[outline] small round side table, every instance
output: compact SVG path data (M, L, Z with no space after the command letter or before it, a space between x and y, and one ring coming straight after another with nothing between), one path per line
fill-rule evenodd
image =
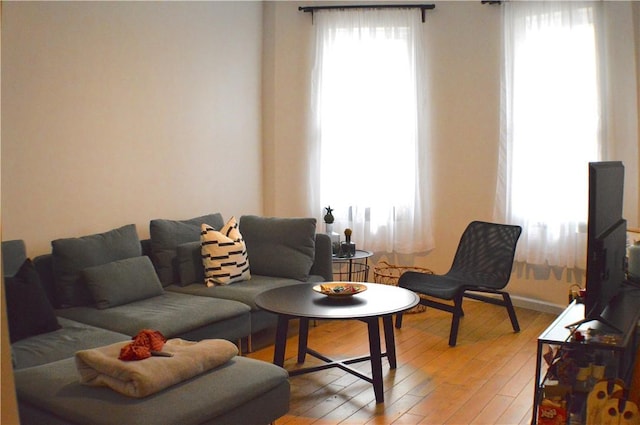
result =
M332 260L334 267L333 273L335 281L355 281L364 282L368 281L369 265L368 260L373 254L372 252L364 250L356 249L355 254L351 256L341 256L333 255Z

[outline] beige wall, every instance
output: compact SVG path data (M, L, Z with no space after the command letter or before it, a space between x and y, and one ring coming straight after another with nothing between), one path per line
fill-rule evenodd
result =
M135 223L142 238L148 236L148 220L159 217L184 218L220 210L224 216L257 213L286 216L317 214L306 209L304 180L305 130L310 56L311 16L296 10L303 2L50 2L2 2L2 122L1 171L2 239L25 238L31 256L49 251L51 239L98 232L128 223ZM390 258L395 263L424 265L442 273L448 268L460 234L470 219L491 219L499 122L500 7L473 2L436 2L436 9L427 13L425 35L429 48L429 73L434 106L433 135L436 249L428 255ZM565 302L568 284L550 280L534 280L515 277L510 288L518 296L557 305ZM2 345L3 385L12 377L6 375L7 343ZM635 31L636 68L640 70L640 31ZM640 1L633 5L634 27L640 28ZM637 138L624 148L638 151ZM636 213L630 224L639 225ZM2 385L4 398L10 386ZM640 79L635 90L640 98Z
M637 109L637 115L638 113L637 122L638 126L637 131L640 135L640 41L640 2L635 2L633 5L633 12L635 27L635 35L634 39L636 40L635 46L636 50L635 59L636 57L636 79ZM640 172L635 185L637 192L640 192L639 187L640 189ZM640 229L640 207L635 221ZM640 146L638 149L638 162L640 165Z
M440 273L448 270L461 233L472 219L492 220L499 133L501 6L482 5L479 1L437 1L435 10L427 12L424 30L429 62L428 77L433 104L432 141L433 175L436 249L427 255L406 256L388 258L392 263L421 265ZM265 111L265 144L271 154L265 163L272 167L264 191L266 213L277 215L306 212L321 217L321 212L306 211L304 201L303 170L288 155L298 159L303 151L305 112L308 101L306 94L311 63L310 52L313 27L310 14L298 11L297 7L308 4L303 2L270 2L265 5L265 26L268 30L269 49L274 56L265 66ZM532 300L540 307L552 309L566 302L569 284L565 280L548 279L536 280L522 276L513 277L509 288L520 305L529 305ZM618 145L616 155L638 154L638 131L622 126L611 130ZM637 169L631 169L627 197L630 225L638 225L638 198ZM620 104L637 101L634 89L629 95L629 88L635 84L626 68L615 72L627 72L624 86L613 87ZM632 55L624 60L625 66L635 66L632 31L621 38L626 49L621 53L617 45L611 55ZM621 2L609 13L627 23L631 16L629 3ZM353 191L367 182L353 181ZM634 5L637 25L639 3ZM374 262L387 256L375 255ZM637 32L634 41L640 45ZM274 125L266 124L272 118Z
M262 212L261 161L261 114L262 4L254 2L4 2L2 81L2 207L3 239L25 238L30 255L47 252L53 239L99 232L134 222L141 237L147 237L150 218L187 218L219 210L225 216Z
M312 27L311 16L296 9L304 2L163 2L5 2L3 19L2 166L2 239L25 238L30 256L48 251L51 239L99 232L128 223L136 223L141 237L148 237L148 221L156 217L184 218L219 210L225 216L258 213L283 216L318 215L322 212L307 211L305 183L305 126L308 103ZM436 9L428 12L424 30L428 49L430 90L433 98L432 145L436 249L431 254L389 259L397 263L423 265L441 273L448 268L460 234L470 219L492 219L499 123L500 8L475 2L436 2ZM511 288L518 295L556 304L565 302L568 283L514 278ZM638 154L637 131L622 127L623 137L614 133L623 151ZM626 187L634 200L630 225L638 226L637 185ZM633 15L620 10L612 12L637 19L639 4L635 3ZM624 94L626 85L614 89Z
M18 416L16 396L14 388L14 378L11 360L10 343L8 332L8 324L7 315L3 313L6 311L6 304L4 286L4 281L0 287L0 347L1 351L0 360L1 364L0 369L0 423L5 424L18 424L19 420ZM0 49L1 51L2 5L3 5L0 1ZM0 236L2 232L1 219L0 221ZM3 267L0 261L0 271L3 271ZM0 247L0 259L2 255L2 252ZM0 74L0 86L1 88L1 72ZM1 113L0 115L0 129L1 127ZM2 210L0 201L0 212ZM2 91L0 88L0 98ZM0 179L0 189L1 187L1 177ZM0 60L0 69L1 67L1 58Z
M266 214L288 216L307 216L309 213L306 200L306 186L302 177L305 173L305 163L307 155L305 147L305 112L308 108L310 61L310 16L298 11L296 2L264 2L264 47L265 59L263 63L263 165L264 169L263 178L264 206Z

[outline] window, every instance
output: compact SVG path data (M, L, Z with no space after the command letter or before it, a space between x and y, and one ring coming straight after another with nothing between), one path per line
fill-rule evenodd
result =
M316 155L312 155L316 171L311 185L319 190L313 193L312 203L320 213L322 207L331 205L336 221L333 229L340 232L347 227L352 228L355 245L371 250L404 253L422 252L433 247L427 204L428 190L427 165L424 159L425 141L421 136L422 96L420 77L422 33L420 15L416 10L328 10L314 13L316 47L313 80L313 113L312 124Z
M588 179L588 162L600 160L602 122L596 29L596 5L577 2L509 2L504 5L504 37L503 106L499 181L496 206L498 217L524 228L518 247L517 260L535 264L585 268Z

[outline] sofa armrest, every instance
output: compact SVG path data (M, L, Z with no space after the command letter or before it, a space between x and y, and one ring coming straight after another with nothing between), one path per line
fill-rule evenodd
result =
M322 233L316 233L315 238L315 251L314 262L311 268L310 274L323 276L326 282L333 281L332 251L332 245L329 235Z

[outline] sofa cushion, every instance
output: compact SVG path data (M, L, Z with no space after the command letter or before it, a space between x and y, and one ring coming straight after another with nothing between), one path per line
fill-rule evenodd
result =
M192 332L199 329L212 330L206 338L217 337L233 340L246 336L250 333L249 320L250 307L242 303L221 299L187 295L164 291L161 295L132 302L122 305L100 310L90 306L82 306L56 310L58 316L133 336L143 329L152 329L160 331L167 338L179 337L189 340ZM232 329L237 318L239 327Z
M252 274L251 279L246 281L238 282L231 285L223 285L212 287L207 287L201 284L193 284L182 286L172 285L165 288L166 291L214 298L238 301L251 307L252 312L259 310L255 303L255 299L259 294L268 290L284 286L297 285L304 283L295 279ZM321 276L314 275L310 275L306 283L319 283L324 281Z
M53 268L56 288L57 300L60 307L87 305L92 303L91 295L87 286L82 279L82 271L86 268L141 255L141 248L135 225L131 224L103 233L76 238L59 239L52 241Z
M308 279L309 273L314 261L315 249L315 238L316 222L315 218L278 218L253 216L247 215L240 218L240 231L243 236L246 246L252 274L290 278L304 281Z
M177 259L179 271L179 280L178 285L183 286L196 282L203 283L205 278L202 254L202 246L200 241L196 242L188 242L177 246Z
M111 331L61 317L57 317L58 322L62 327L54 331L29 337L11 344L11 349L14 360L14 370L26 368L48 363L66 358L73 357L76 351L86 349L93 348L121 341L131 341L131 336Z
M189 242L200 242L201 224L207 224L216 229L220 229L224 226L224 222L220 213L215 213L186 220L175 220L159 219L151 220L150 225L150 233L152 258L161 283L164 286L180 281L177 257L177 247L182 244Z
M30 259L26 259L14 276L5 278L5 292L10 341L12 343L32 336L54 331L60 328L53 309L40 282L39 277Z
M246 247L239 231L236 219L232 217L219 232L206 224L202 225L201 239L202 249L202 257L205 276L205 284L209 286L226 285L231 283L250 279L250 266L247 257Z
M163 290L152 263L148 256L139 256L116 261L109 263L84 269L83 274L97 308L104 309L151 297L162 294Z

